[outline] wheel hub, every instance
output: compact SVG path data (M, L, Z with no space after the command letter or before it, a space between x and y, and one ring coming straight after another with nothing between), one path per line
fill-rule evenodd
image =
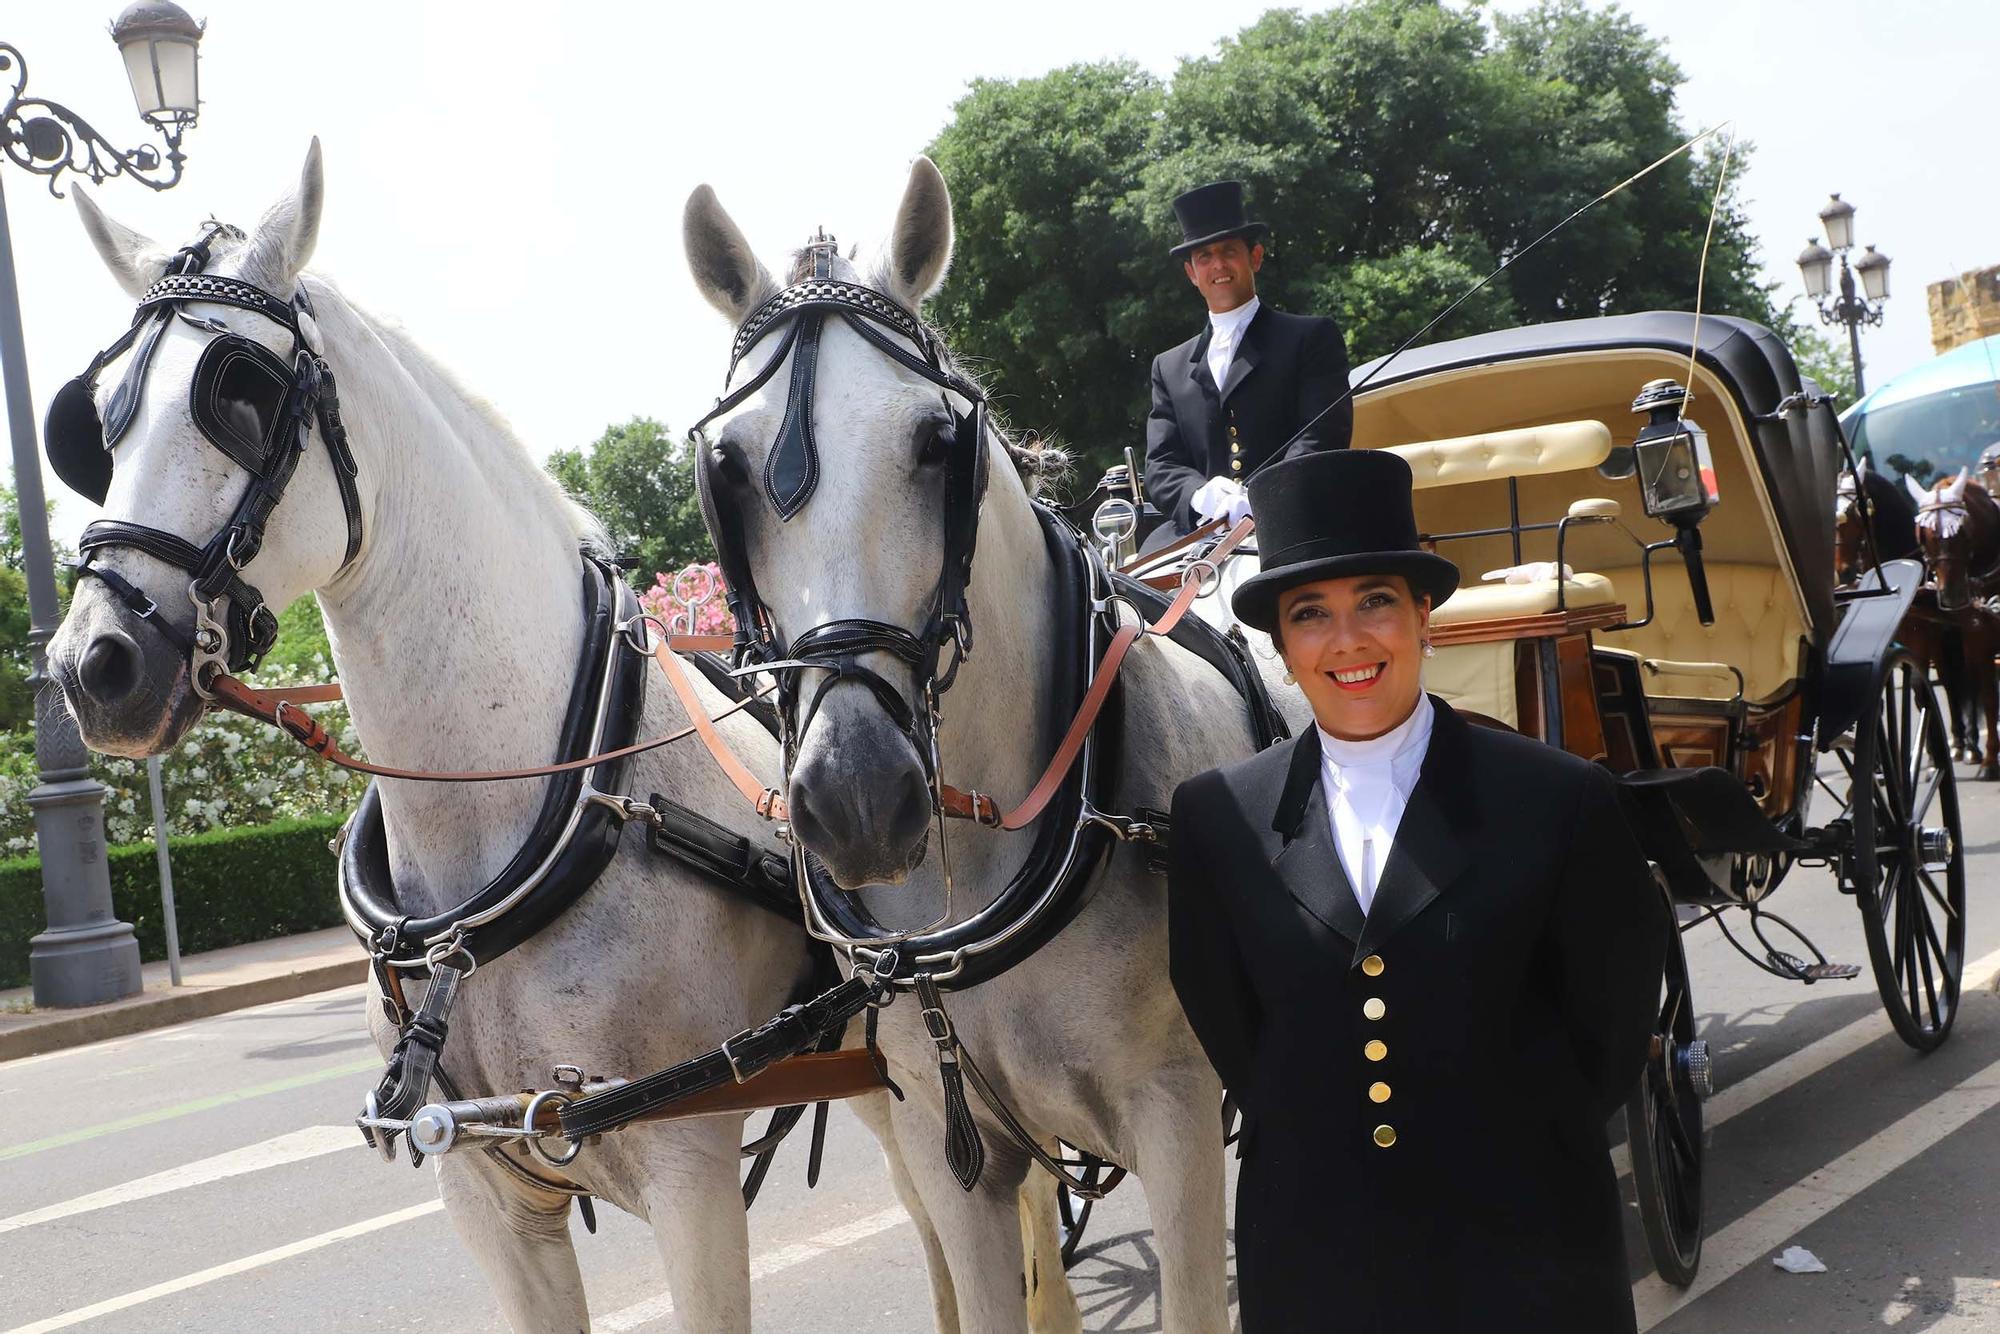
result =
M1955 844L1950 830L1942 827L1923 827L1917 835L1917 852L1924 864L1939 864L1950 861L1955 851Z

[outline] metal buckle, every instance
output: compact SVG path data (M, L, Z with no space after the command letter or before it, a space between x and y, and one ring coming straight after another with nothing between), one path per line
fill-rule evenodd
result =
M746 1072L732 1048L732 1044L738 1043L753 1037L756 1029L744 1029L721 1043L720 1050L730 1067L734 1082L742 1084L755 1075L757 1071Z
M454 930L447 939L441 941L430 948L425 955L425 965L434 970L454 956L463 958L466 967L459 970L462 977L470 977L478 967L478 961L471 955L464 942L463 931Z
M523 1109L522 1120L523 1127L528 1133L526 1141L531 1152L549 1166L559 1169L574 1161L583 1147L583 1140L564 1140L569 1146L567 1153L559 1156L549 1151L544 1145L544 1139L563 1138L559 1135L544 1136L536 1130L538 1115L544 1105L552 1102L567 1106L573 1101L569 1093L560 1089L538 1092Z

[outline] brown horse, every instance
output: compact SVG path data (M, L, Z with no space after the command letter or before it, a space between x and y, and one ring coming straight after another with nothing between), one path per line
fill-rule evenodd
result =
M1851 586L1873 565L1864 534L1872 526L1874 552L1883 561L1906 558L1922 559L1915 524L1917 509L1911 497L1878 472L1871 471L1870 460L1864 456L1854 472L1843 472L1839 477L1835 515L1835 565L1837 586Z
M2000 504L1963 470L1928 489L1905 477L1907 490L1917 505L1916 534L1942 624L1937 662L1950 699L1954 728L1966 758L1979 764L1979 779L2000 779L2000 669L1996 669L1995 654L2000 651L2000 618L1985 604L2000 593ZM1972 740L1983 729L1983 746Z

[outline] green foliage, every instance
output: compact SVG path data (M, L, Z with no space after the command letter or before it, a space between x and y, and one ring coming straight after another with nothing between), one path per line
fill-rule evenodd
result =
M1915 479L1919 485L1928 487L1940 473L1937 465L1928 459L1914 458L1898 453L1889 453L1884 461L1888 467L1895 472Z
M332 680L332 654L327 632L316 596L305 593L279 613L279 637L255 675L258 683L287 672L293 675L288 679Z
M588 450L563 450L550 455L546 468L564 489L604 524L619 554L638 559L640 581L649 584L652 574L715 558L701 517L690 445L672 438L664 426L651 418L635 417L623 425L611 425Z
M1126 61L1072 66L1030 79L975 82L929 150L953 186L958 233L953 272L931 310L961 354L985 371L1014 422L1060 436L1100 465L1142 438L1150 358L1200 329L1201 306L1166 251L1178 238L1170 203L1179 191L1230 175L1247 181L1252 212L1274 228L1258 290L1280 308L1331 314L1344 324L1356 363L1391 350L1486 274L1587 201L1665 154L1688 136L1673 107L1682 76L1656 39L1621 11L1558 0L1506 17L1431 0L1356 0L1318 14L1274 10L1161 82ZM1441 340L1523 323L1661 308L1690 309L1722 150L1713 140L1586 214L1475 296L1431 336ZM1708 258L1705 310L1775 321L1737 192L1749 146L1737 145Z
M170 847L181 950L194 953L334 926L343 921L335 894L335 863L326 846L341 825L340 817L324 816L309 820L282 821L253 828L223 829L171 840ZM165 958L165 940L155 852L150 843L111 847L107 857L115 915L135 926L143 959ZM29 857L0 862L0 988L27 983L29 939L45 926L38 860Z
M32 726L34 696L27 682L33 666L28 636L31 622L16 494L11 482L0 485L0 733ZM70 566L74 554L56 544L53 554L56 570L59 605L66 607L73 577Z
M1857 402L1850 350L1822 331L1789 321L1787 325L1773 326L1786 338L1801 374L1814 380L1822 390L1834 398L1836 412Z

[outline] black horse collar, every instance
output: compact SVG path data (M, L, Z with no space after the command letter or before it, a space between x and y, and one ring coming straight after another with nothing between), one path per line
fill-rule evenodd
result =
M190 383L190 418L210 444L249 474L248 484L229 521L202 547L172 533L119 519L88 524L79 541L79 575L97 578L136 616L152 625L190 660L190 680L203 696L216 671L239 673L255 666L277 639L277 617L240 573L259 553L267 526L317 425L331 459L347 525L343 569L357 557L363 537L356 465L341 421L334 377L324 358L308 346L299 319L313 312L302 285L287 302L243 280L203 273L216 235L242 233L212 223L197 241L178 252L167 273L141 296L130 328L55 395L45 421L45 442L52 470L70 489L101 505L109 492L114 448L132 424L159 339L175 317L212 334ZM98 551L131 547L188 572L196 619L191 633L162 613L158 603L117 573L92 563ZM195 301L248 309L289 331L294 344L289 365L257 341L187 315L181 307ZM106 366L129 351L131 361L100 419L95 400L96 381Z

